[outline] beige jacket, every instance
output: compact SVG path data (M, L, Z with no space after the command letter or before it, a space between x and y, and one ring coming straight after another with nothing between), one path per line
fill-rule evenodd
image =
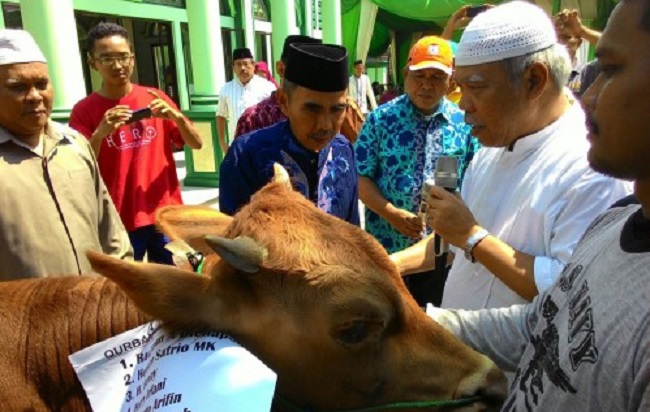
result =
M88 250L100 251L121 258L131 258L132 251L128 236L100 175L95 158L86 139L68 127L49 121L43 142L45 157L15 143L11 134L0 126L0 281L17 279L89 273L91 269L85 255Z

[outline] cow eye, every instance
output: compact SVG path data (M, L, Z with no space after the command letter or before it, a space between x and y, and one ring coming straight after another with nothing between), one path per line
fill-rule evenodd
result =
M367 337L368 333L368 322L360 320L352 321L348 326L341 330L339 334L338 339L342 344L347 345L351 345L359 343L363 341Z

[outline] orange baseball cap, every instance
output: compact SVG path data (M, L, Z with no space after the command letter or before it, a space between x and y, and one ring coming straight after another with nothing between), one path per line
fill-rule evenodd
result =
M422 38L411 48L408 61L409 69L413 71L432 68L433 69L438 69L448 74L452 74L453 60L453 53L450 45L448 41L436 36L427 36Z

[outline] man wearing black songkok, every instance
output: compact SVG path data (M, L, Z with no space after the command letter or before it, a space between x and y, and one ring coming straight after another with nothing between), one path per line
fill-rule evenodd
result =
M340 46L321 44L291 44L287 54L287 63L282 86L278 93L278 99L281 109L288 119L266 128L241 136L234 141L221 166L219 206L221 212L233 214L250 200L253 194L271 180L273 173L273 163L279 163L287 169L294 187L324 211L354 224L359 225L357 176L352 146L339 132L345 115L348 80L348 58L346 50Z
M278 99L278 92L274 91L269 97L246 109L239 118L235 134L235 138L251 132L257 130L270 126L287 119L280 107ZM284 78L284 72L286 67L289 48L292 44L305 43L322 44L322 40L302 35L290 35L285 38L280 60L276 62L275 70L280 79Z
M224 155L227 151L230 143L234 137L237 121L245 109L259 102L269 96L276 88L274 84L263 78L254 75L254 62L252 52L247 48L238 48L233 51L233 70L235 74L235 78L223 86L219 94L219 103L217 109L217 130L221 149Z

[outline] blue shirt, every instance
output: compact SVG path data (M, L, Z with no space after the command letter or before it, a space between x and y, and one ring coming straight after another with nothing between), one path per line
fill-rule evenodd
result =
M239 137L232 144L220 167L219 206L221 212L232 215L249 201L252 195L270 181L273 176L273 163L279 163L287 170L294 188L324 211L355 225L360 225L358 206L358 187L354 152L348 140L339 133L322 151L314 152L302 147L292 133L288 121L284 120L274 125Z
M421 198L421 191L424 180L433 178L437 159L441 155L458 157L459 162L458 177L462 177L469 163L481 144L470 134L471 128L464 121L464 114L457 105L443 98L436 112L429 116L422 115L412 104L407 95L402 95L375 110L369 114L355 144L358 174L373 181L386 199L398 208L417 214ZM366 208L366 230L371 234L391 253L401 250L413 244L415 241L401 234L382 218L370 210Z

